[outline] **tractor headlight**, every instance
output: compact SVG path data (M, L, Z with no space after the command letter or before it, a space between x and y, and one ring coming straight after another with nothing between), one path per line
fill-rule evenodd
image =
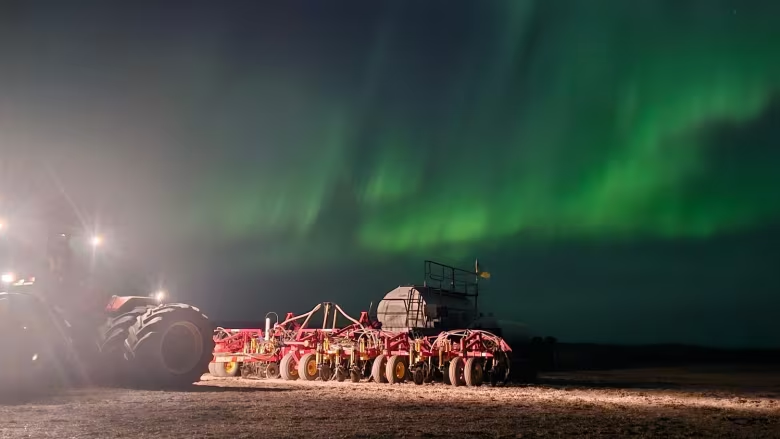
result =
M2 283L7 284L13 283L15 279L15 275L12 273L3 273L1 277L0 276L0 281L2 281Z

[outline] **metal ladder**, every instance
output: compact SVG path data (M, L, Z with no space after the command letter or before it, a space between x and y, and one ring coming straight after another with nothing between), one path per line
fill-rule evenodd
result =
M406 303L406 327L411 328L418 328L425 327L426 325L424 314L423 298L421 293L414 288L410 288L409 291Z

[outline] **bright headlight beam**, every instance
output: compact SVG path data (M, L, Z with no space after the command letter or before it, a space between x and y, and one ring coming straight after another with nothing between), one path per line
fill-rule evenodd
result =
M93 247L98 247L103 243L103 239L101 236L97 235L96 235L91 238L90 242Z

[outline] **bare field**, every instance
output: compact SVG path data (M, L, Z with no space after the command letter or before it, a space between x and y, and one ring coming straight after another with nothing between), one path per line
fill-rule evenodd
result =
M540 385L499 388L455 388L439 384L422 386L366 383L311 382L266 380L215 379L207 375L193 388L180 391L148 391L105 389L82 389L22 402L0 405L0 438L257 438L261 437L352 438L394 437L419 438L513 438L565 436L590 437L780 437L780 372L744 369L738 372L713 369L682 369L678 368L547 374Z

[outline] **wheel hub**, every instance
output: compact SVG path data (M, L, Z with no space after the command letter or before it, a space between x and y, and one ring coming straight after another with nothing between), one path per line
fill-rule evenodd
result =
M405 377L405 366L403 362L400 362L396 364L395 370L395 374L396 378L401 379Z

